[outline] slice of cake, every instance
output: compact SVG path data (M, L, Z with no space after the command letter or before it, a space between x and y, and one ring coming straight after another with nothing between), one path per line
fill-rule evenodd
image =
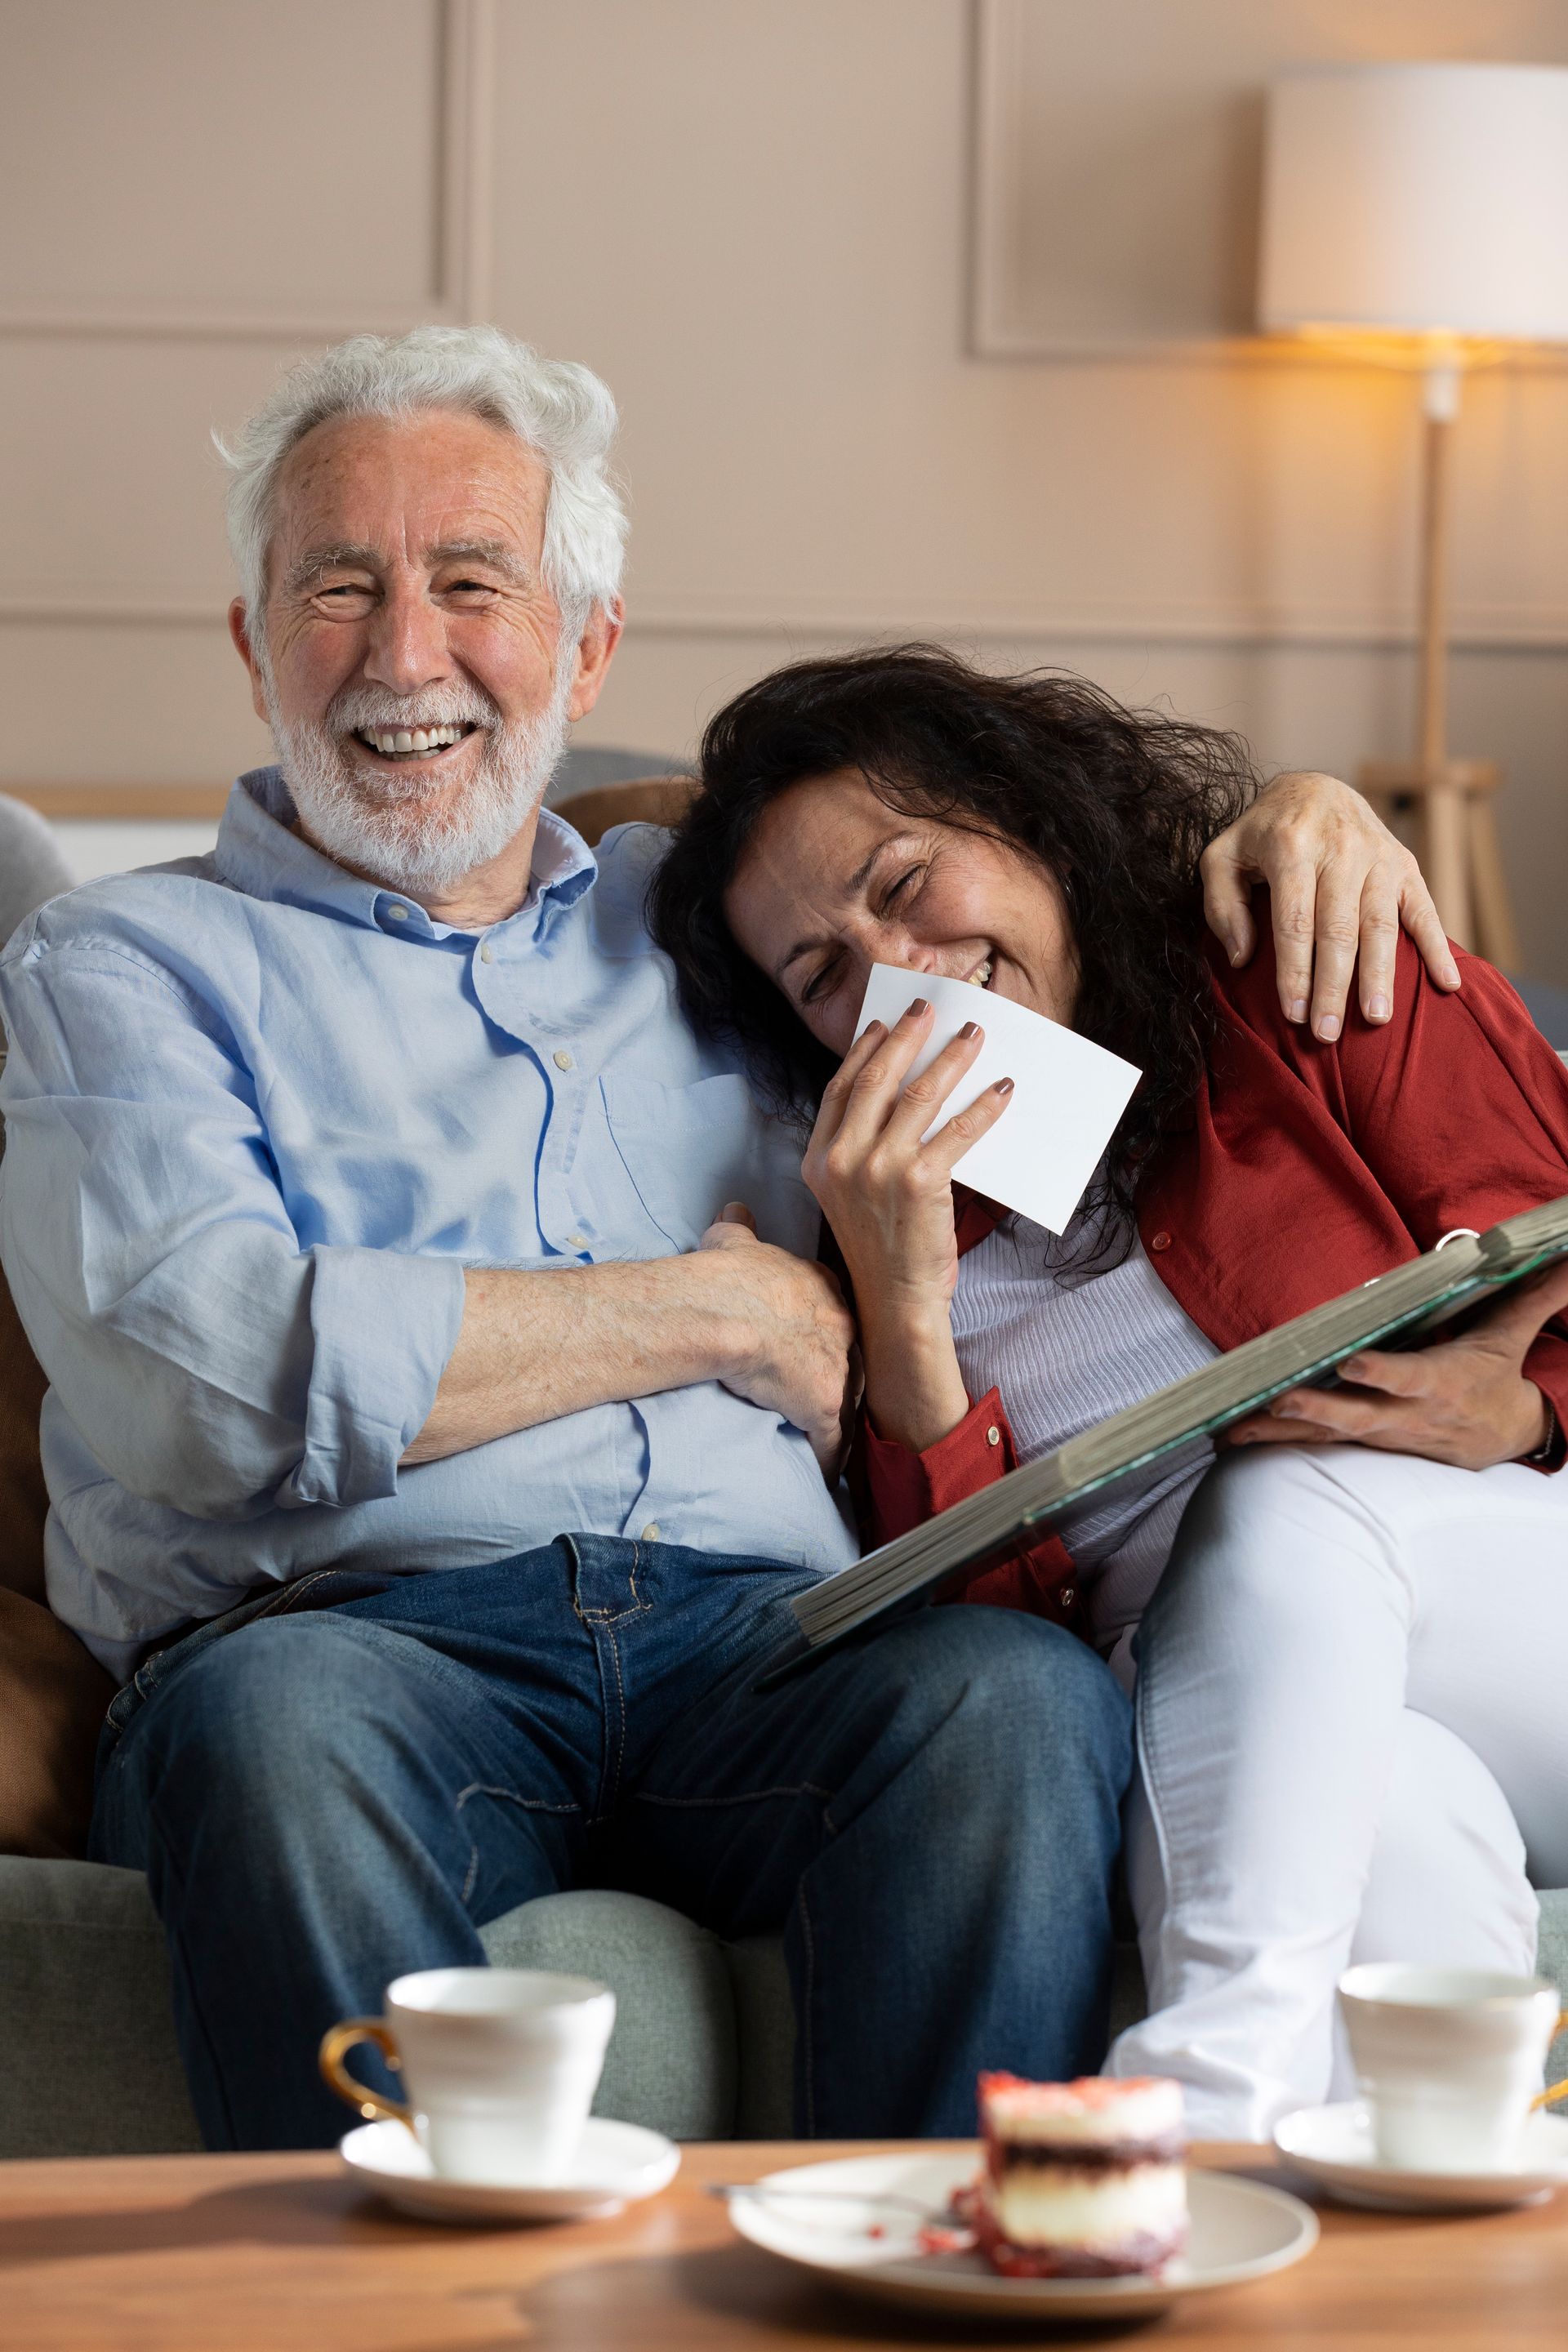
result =
M1181 2087L1173 2080L1084 2078L1066 2084L1035 2084L1003 2072L979 2077L979 2105L986 2162L973 2214L980 2245L997 2270L1014 2276L1088 2277L1156 2273L1184 2247L1187 2221L1184 2122Z

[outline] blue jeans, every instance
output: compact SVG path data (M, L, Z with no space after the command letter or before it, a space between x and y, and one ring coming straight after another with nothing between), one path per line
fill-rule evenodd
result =
M500 1563L389 1579L330 1572L218 1639L205 1628L153 1660L116 1702L92 1827L94 1857L146 1870L171 1949L178 2038L202 2132L216 2149L328 2144L347 2121L315 2071L319 2036L336 2019L379 2011L385 1984L402 1971L483 1961L479 1927L523 1901L586 1883L662 1899L726 1937L783 1930L796 2011L796 2128L821 2136L962 2134L973 2128L975 2072L985 2065L1057 2078L1097 2065L1104 2050L1119 1802L1130 1770L1129 1707L1100 1660L1057 1626L1010 1612L962 1604L918 1612L762 1696L754 1676L795 1635L787 1598L806 1580L775 1565L580 1534Z

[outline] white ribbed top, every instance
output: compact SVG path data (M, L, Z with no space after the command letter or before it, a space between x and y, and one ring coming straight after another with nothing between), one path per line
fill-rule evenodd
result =
M1009 1220L961 1258L952 1325L960 1365L972 1397L999 1388L1022 1463L1046 1454L1092 1425L1213 1360L1218 1351L1161 1283L1135 1233L1125 1255L1119 1241L1101 1255L1095 1248L1103 1221L1082 1212L1059 1238L1020 1216ZM1096 1645L1109 1652L1141 1616L1164 1569L1184 1505L1213 1456L1212 1444L1202 1440L1084 1507L1059 1529L1079 1571Z

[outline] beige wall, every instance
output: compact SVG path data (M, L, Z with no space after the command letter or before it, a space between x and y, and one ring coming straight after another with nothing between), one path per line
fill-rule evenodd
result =
M208 428L237 418L296 350L353 324L476 311L599 367L621 398L635 526L630 630L588 740L682 751L718 698L793 650L894 631L942 635L1003 660L1073 662L1122 693L1245 729L1266 761L1339 765L1406 746L1415 435L1409 381L1368 372L1155 352L1122 359L975 357L971 333L972 7L962 0L0 0L8 136L0 155L0 685L7 712L0 778L210 782L266 751L221 625L229 584ZM1568 374L1542 370L1479 376L1468 390L1458 466L1455 748L1506 761L1505 842L1531 970L1568 982ZM1098 235L1128 240L1129 207L1165 215L1161 106L1206 102L1194 58L1264 71L1235 28L1268 16L1271 55L1498 56L1568 61L1561 0L1022 0L1031 72L1050 107L1102 125L1114 181L1024 175L1034 204L1058 203L1062 285L1091 284Z

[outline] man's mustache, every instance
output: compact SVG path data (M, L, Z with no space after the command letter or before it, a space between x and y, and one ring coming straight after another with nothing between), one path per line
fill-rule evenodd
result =
M499 707L485 691L470 685L447 685L423 688L412 695L399 696L388 689L363 687L344 689L328 705L324 723L327 732L339 735L372 729L405 729L468 725L495 730L504 723Z

